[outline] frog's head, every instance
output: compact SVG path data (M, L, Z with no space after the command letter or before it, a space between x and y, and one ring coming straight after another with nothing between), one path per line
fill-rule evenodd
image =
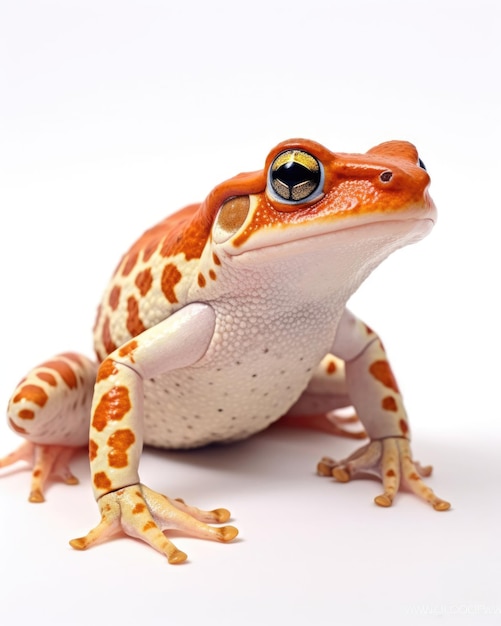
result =
M349 230L354 240L369 236L381 228L398 236L401 245L420 239L431 229L436 217L435 207L428 193L429 177L415 147L407 142L393 141L380 144L364 154L333 153L318 143L309 140L293 139L281 143L270 152L263 171L240 175L218 186L206 200L206 209L214 215L211 235L213 244L225 254L234 256L298 241Z

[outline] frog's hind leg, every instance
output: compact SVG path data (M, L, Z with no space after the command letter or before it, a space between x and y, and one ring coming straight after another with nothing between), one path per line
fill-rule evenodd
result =
M345 425L360 424L357 414L346 416L338 415L335 411L328 413L295 415L287 414L277 422L277 426L282 426L296 428L304 428L323 432L331 435L345 437L353 439L363 439L367 437L366 432L360 429L354 430L345 427Z
M347 416L343 415L337 412L352 406L346 389L345 378L344 361L329 353L321 362L317 368L307 388L285 416L278 421L277 425L312 429L334 435L357 439L361 439L367 436L364 430L360 429L360 422L357 415L353 412ZM355 431L352 426L358 427Z
M27 440L17 450L0 459L0 468L10 466L20 461L27 461L32 469L32 479L29 500L33 502L43 502L45 485L49 479L58 479L70 485L79 483L69 468L70 457L81 447L88 444L88 438L91 400L96 376L97 365L85 357L72 353L64 353L57 356L34 368L17 386L8 405L8 422L12 429Z

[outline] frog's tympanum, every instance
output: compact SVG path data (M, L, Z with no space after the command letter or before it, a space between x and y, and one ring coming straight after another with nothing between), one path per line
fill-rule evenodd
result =
M450 507L421 480L432 471L412 461L409 426L399 389L378 334L346 309L347 299L388 254L427 235L437 216L428 192L429 178L413 144L390 140L362 154L334 153L311 140L293 139L280 144L270 152L262 171L241 174L217 186L201 204L187 206L144 233L120 261L99 306L94 331L97 364L76 353L60 354L32 369L14 391L8 407L8 422L27 442L0 462L3 467L23 458L33 464L30 501L41 502L47 479L60 478L70 484L77 482L67 465L73 451L88 445L93 489L101 512L101 522L84 537L70 541L73 548L82 549L122 531L143 540L166 555L171 564L187 559L167 538L163 531L175 528L198 537L229 541L238 533L233 526L210 526L229 520L226 508L207 512L155 492L139 482L138 467L143 444L174 449L241 440L268 427L279 418L334 433L347 432L334 410L352 405L370 442L340 462L322 458L317 471L343 481L371 471L381 477L383 492L374 499L379 506L390 506L402 485L442 511Z

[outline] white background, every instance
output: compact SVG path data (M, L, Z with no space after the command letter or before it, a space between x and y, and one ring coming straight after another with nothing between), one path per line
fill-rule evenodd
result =
M360 481L343 486L314 476L315 463L324 454L340 458L355 445L316 434L273 429L238 446L179 454L145 451L141 477L149 486L204 508L231 508L242 539L227 546L179 536L173 540L191 556L188 565L170 567L161 555L134 540L117 540L80 554L70 549L66 540L86 533L98 520L84 454L73 465L81 480L79 487L50 486L45 505L28 504L29 475L26 471L3 472L0 487L0 549L3 577L0 593L0 623L105 624L165 623L170 625L285 624L497 624L501 622L499 529L501 510L499 383L500 326L499 285L501 11L497 0L249 1L18 0L0 4L0 31L1 372L0 401L5 406L11 391L27 368L62 350L92 351L90 330L100 294L123 251L142 231L181 205L203 198L215 184L241 171L259 169L271 147L287 137L306 136L339 151L362 151L393 137L416 142L433 180L432 189L440 220L429 239L394 255L367 282L352 300L353 309L381 334L403 390L413 429L415 457L436 465L431 484L454 508L441 514L403 493L390 511L371 504L379 485ZM6 454L19 440L4 426L0 426L0 454Z

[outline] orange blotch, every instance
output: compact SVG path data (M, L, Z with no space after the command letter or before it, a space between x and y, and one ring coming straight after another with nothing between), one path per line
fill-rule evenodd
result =
M48 397L46 393L42 388L37 385L28 384L23 386L13 399L13 402L16 403L23 400L32 402L38 406L42 407L47 403Z
M206 280L202 273L199 273L198 276L197 280L198 284L201 288L205 287L206 283Z
M116 345L113 341L111 337L110 325L110 321L107 316L103 325L102 334L102 341L106 351L108 355L109 354L117 349Z
M133 253L131 250L131 253L127 255L125 264L122 270L122 275L124 276L128 276L137 263L138 257L138 253L134 251Z
M133 351L137 348L138 344L136 340L132 340L123 346L119 351L119 356L123 357L128 356L133 363L135 362L133 356Z
M175 294L175 287L182 277L182 275L175 264L169 263L164 267L162 274L161 281L161 288L163 293L168 301L172 303L177 303L178 300Z
M69 364L62 360L54 360L52 361L48 361L44 363L40 366L57 372L61 377L66 384L70 389L77 387L77 378L72 368Z
M397 404L395 399L391 396L387 396L382 399L381 405L384 410L392 411L394 412L398 410Z
M209 276L212 280L216 280L217 277L215 271L211 269L209 271Z
M112 485L111 481L105 472L99 472L94 475L93 481L96 488L103 490L107 490L111 489Z
M326 369L327 374L333 374L336 372L337 368L336 363L333 361L329 361L329 362Z
M17 433L22 435L26 435L29 433L25 429L15 424L15 423L10 417L9 420L9 424L12 429Z
M400 393L395 379L389 364L386 360L378 360L371 364L369 371L373 377L384 385L388 388L392 389L396 393Z
M35 415L34 411L28 409L24 409L18 412L18 417L22 419L29 420L30 420L34 419Z
M146 268L146 269L142 271L136 276L135 283L138 288L140 293L143 297L147 294L150 289L152 285L153 281L152 273L150 268Z
M418 474L414 472L408 476L409 479L414 480L420 480L420 478Z
M104 380L110 376L118 373L118 370L115 364L115 362L111 359L108 358L103 361L98 370L96 381L97 382Z
M51 374L46 372L37 372L37 377L41 380L47 383L51 386L55 386L57 385L57 381L55 377Z
M152 521L148 521L143 527L143 531L147 531L151 529L155 528L158 526Z
M132 296L128 298L127 304L128 314L126 324L127 328L129 332L132 336L136 336L147 330L143 323L140 317L139 312L139 305L136 299Z
M127 449L134 443L136 439L133 433L130 429L121 429L123 430L118 430L109 437L107 443L112 449L108 455L108 460L110 467L119 468L127 467L128 463Z
M118 307L120 299L121 290L121 286L114 286L111 291L109 297L108 301L109 305L114 312Z
M408 424L407 423L404 419L400 419L399 424L400 429L403 434L406 435L408 434L409 430Z
M132 510L133 515L134 514L138 514L142 513L146 509L146 505L142 503L137 503Z
M123 419L126 414L131 410L131 405L128 388L124 386L116 386L111 389L101 397L94 413L92 424L93 428L100 432L106 427L109 421L119 421Z
M374 332L367 324L366 324L364 324L366 332L370 335L375 333Z
M213 260L216 265L220 266L221 264L221 262L219 258L216 253L213 253Z
M38 469L34 471L32 475L33 475L34 478L36 478L40 477L42 473L40 469Z
M387 471L386 474L387 477L395 477L396 475L395 471L392 469L391 469Z
M94 440L90 439L89 442L89 460L92 462L97 457L98 447L97 443Z

